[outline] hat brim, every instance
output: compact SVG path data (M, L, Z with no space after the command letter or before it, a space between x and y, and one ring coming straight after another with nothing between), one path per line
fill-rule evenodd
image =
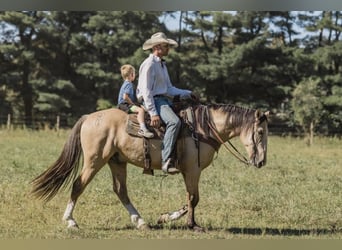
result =
M152 48L156 45L164 43L170 44L169 45L174 47L178 47L178 43L175 40L171 39L167 39L161 38L159 39L148 39L143 45L143 50L147 50Z

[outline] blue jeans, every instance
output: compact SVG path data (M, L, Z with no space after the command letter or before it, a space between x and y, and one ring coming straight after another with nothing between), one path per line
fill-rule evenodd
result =
M174 112L171 107L172 103L171 102L167 97L155 97L154 100L156 109L161 119L166 125L166 129L164 137L162 144L161 154L162 156L162 163L166 162L168 158L170 158L172 152L179 133L181 126L181 122L179 118Z

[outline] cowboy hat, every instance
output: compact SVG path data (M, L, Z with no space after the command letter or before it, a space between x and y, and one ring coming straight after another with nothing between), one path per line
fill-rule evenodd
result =
M161 32L156 32L158 33L153 34L150 39L146 40L144 44L143 45L143 50L147 50L150 49L156 45L163 43L167 43L172 46L177 47L178 45L178 44L175 40L167 38L165 34Z

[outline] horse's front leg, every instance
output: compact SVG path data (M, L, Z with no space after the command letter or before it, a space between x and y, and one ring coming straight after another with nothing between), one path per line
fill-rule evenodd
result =
M198 225L195 220L195 208L198 203L199 199L199 195L197 190L197 193L190 194L192 193L188 192L187 194L188 206L188 211L187 224L189 228L197 232L203 232L205 231L204 228Z
M187 226L191 229L198 232L204 232L204 228L203 228L196 223L195 218L195 208L197 205L199 201L199 193L198 186L200 175L200 171L199 169L196 171L184 174L184 178L187 191L188 214L187 217Z

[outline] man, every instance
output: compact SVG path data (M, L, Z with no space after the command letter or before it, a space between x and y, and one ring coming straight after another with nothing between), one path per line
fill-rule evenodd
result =
M143 45L143 50L151 49L152 53L144 61L141 65L139 71L139 77L137 89L137 95L138 99L143 101L145 107L151 117L151 126L155 127L159 127L162 120L166 125L166 130L162 145L162 170L167 173L173 174L181 172L176 168L174 159L172 159L172 153L181 125L180 119L178 117L172 110L172 98L177 95L179 95L181 99L192 98L196 98L191 91L177 88L173 86L170 80L167 68L163 59L163 57L168 55L170 46L176 47L178 46L177 42L171 39L168 39L164 33L159 32L152 35Z

